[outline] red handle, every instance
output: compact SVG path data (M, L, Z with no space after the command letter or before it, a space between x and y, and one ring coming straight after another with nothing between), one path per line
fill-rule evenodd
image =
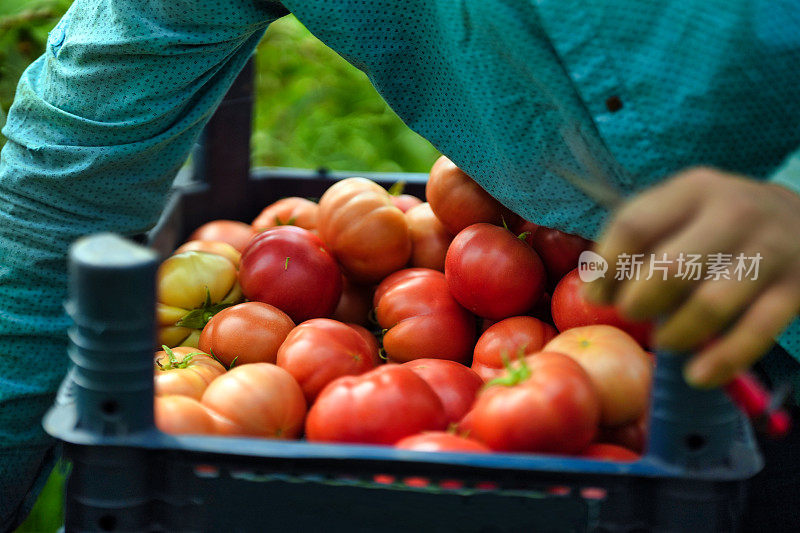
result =
M768 435L774 438L780 438L788 434L791 424L790 415L778 405L773 405L773 396L760 382L754 375L746 371L736 376L726 387L726 391L732 400L750 419L762 422L764 429Z

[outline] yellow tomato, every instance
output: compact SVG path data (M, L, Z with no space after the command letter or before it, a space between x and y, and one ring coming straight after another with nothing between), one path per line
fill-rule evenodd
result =
M164 261L158 269L158 293L157 316L159 328L159 344L174 347L179 345L197 347L200 332L211 317L221 310L242 300L242 295L237 276L237 269L233 262L223 256L208 252L190 251L171 256Z

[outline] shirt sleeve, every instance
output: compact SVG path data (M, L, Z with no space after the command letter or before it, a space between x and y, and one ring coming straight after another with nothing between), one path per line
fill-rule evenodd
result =
M257 0L76 0L49 36L46 52L23 73L3 132L8 140L0 157L0 518L0 529L6 530L25 514L33 498L24 496L49 470L42 467L52 443L42 429L41 421L66 370L66 329L69 323L61 306L66 294L66 254L69 244L80 236L102 230L134 235L152 228L163 208L172 180L208 119L253 52L269 22L287 13L280 4Z
M783 186L800 195L800 149L787 157L779 168L769 177L769 181Z
M780 185L800 194L800 149L787 157L782 164L768 179L768 181ZM800 361L800 319L796 318L781 335L778 339L778 343L796 360ZM796 389L796 396L797 400L800 404L800 389ZM796 381L800 382L800 372Z

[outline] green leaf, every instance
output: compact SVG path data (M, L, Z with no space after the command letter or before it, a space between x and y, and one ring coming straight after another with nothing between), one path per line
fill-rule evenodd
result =
M210 319L219 312L234 305L234 303L221 303L193 310L192 310L175 323L175 326L201 330L203 329Z
M388 193L393 196L398 196L402 195L406 184L405 180L400 180L395 183L388 189Z
M275 222L276 226L296 225L296 217L291 217L286 221L285 222L281 220L277 215L275 218Z

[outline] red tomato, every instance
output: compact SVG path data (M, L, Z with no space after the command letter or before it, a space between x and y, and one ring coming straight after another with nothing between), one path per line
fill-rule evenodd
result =
M553 321L551 313L551 295L545 291L539 300L529 312L530 315L543 321L548 324L553 324Z
M581 454L582 457L601 460L624 462L630 462L637 461L641 458L640 455L626 448L617 445L604 443L591 443Z
M647 424L649 412L646 411L638 420L618 427L601 427L600 432L597 438L598 442L602 442L619 445L639 454L643 454L647 443Z
M403 194L397 195L390 194L390 198L393 204L404 213L417 206L421 204L422 200L412 195L407 194Z
M519 217L514 225L510 227L511 230L528 244L532 247L533 235L539 227L539 225L529 221L525 220Z
M479 316L494 319L500 319L522 314L531 309L542 296L545 282L545 271L540 259L532 249L506 229L489 224L481 223L470 226L459 233L449 247L446 258L445 273L450 291L458 302Z
M271 204L262 210L258 217L252 221L252 226L255 231L260 232L272 227L287 225L294 225L311 231L317 229L318 212L319 208L318 204L305 198L295 197L288 197L279 200Z
M366 328L358 324L351 323L347 323L347 325L357 332L365 341L370 347L370 351L378 354L380 350L380 346L376 337ZM379 362L379 364L383 363L382 358Z
M383 348L391 361L404 362L421 358L449 359L455 361L468 361L474 345L475 333L475 321L473 316L457 303L449 292L444 274L430 269L408 269L389 276L375 290L375 312L378 323L386 330L383 337Z
M256 436L274 438L293 439L300 435L306 413L306 404L301 388L293 377L286 370L269 363L254 363L235 367L211 383L202 397L203 404L242 429L241 436Z
M256 233L251 226L243 222L228 220L215 220L199 226L190 236L188 240L215 241L220 241L228 243L241 253Z
M212 253L225 257L231 261L238 269L241 257L241 253L228 243L220 241L204 241L196 240L194 241L188 241L176 249L173 255L177 255L184 252L191 251L198 251Z
M458 433L464 435L469 436L473 436L472 418L474 417L472 407L453 427ZM474 408L474 401L473 406ZM477 400L477 394L476 397Z
M576 327L600 324L611 325L623 330L633 337L644 347L648 347L653 327L652 322L631 322L621 317L614 306L598 306L587 301L584 297L582 291L583 282L580 280L578 270L576 269L566 275L557 285L552 295L551 306L553 320L558 330L563 332L568 329Z
M297 323L313 318L330 316L338 304L342 289L342 276L335 259L327 250L319 238L307 230L293 226L280 226L265 231L253 239L242 255L239 278L243 293L249 299L274 305L286 313Z
M288 335L278 351L276 364L289 372L297 381L303 391L306 400L310 406L324 387L333 380L341 376L362 374L378 366L381 362L376 343L370 343L354 328L346 324L328 319L320 318L306 321L294 328Z
M306 435L309 441L344 442L375 444L393 444L403 438L427 430L443 430L447 423L441 401L428 384L411 370L400 365L385 365L359 376L347 376L339 378L325 387L310 410L306 422Z
M156 395L183 395L199 400L209 383L225 372L226 368L221 364L208 355L195 348L189 347L177 347L173 349L167 348L163 351L156 352L154 359L154 386Z
M465 437L442 431L430 431L407 437L399 441L395 444L395 448L419 451L436 452L456 452L487 453L491 450L478 441Z
M278 349L295 325L289 316L274 306L259 302L246 302L221 311L210 320L201 333L199 343L200 349L207 353L212 353L229 368L235 359L237 365L260 362L275 363Z
M633 338L618 328L605 325L596 325L570 329L559 334L545 346L544 350L562 353L569 356L579 363L590 376L599 395L601 407L601 424L605 426L618 426L632 422L642 416L648 408L653 371L653 367L650 357Z
M432 276L437 277L436 274L432 274L432 269L420 268L409 268L397 271L384 278L380 284L375 289L373 293L373 307L377 307L378 303L389 289L400 283L416 278L426 278Z
M443 404L448 422L457 422L470 410L478 391L483 385L483 380L474 372L467 367L454 361L437 359L418 359L404 364L425 380L439 397Z
M505 370L503 357L512 360L534 354L542 350L549 340L556 336L557 332L553 327L533 317L527 316L505 318L489 327L479 338L474 349L472 368L484 381L489 381L503 374Z
M430 172L430 176L426 186L426 197L437 217L451 234L455 235L465 228L475 223L484 222L496 225L502 225L504 220L509 224L517 217L484 190L470 177L445 156L441 156L434 164Z
M563 232L556 229L538 225L525 221L513 229L516 234L527 233L525 240L537 252L545 267L549 281L553 287L568 273L578 267L578 260L581 252L592 248L593 242L576 235Z
M411 252L411 241L407 223L403 212L393 205L389 193L378 184L363 178L348 178L334 184L325 192L320 200L319 226L320 236L339 262L347 275L356 282L365 283L377 282L389 274L404 267L408 262Z
M558 353L541 352L524 359L504 376L508 379L502 384L493 384L480 391L472 411L468 414L471 436L485 443L493 450L508 451L572 454L580 452L591 442L597 432L600 410L597 394L587 373L570 357Z
M343 284L342 293L336 308L333 313L331 318L341 322L352 323L358 324L364 326L370 325L369 317L373 308L372 304L374 291L374 286L368 285L360 285L353 282L343 276Z
M162 432L170 434L204 434L211 435L216 433L214 421L207 408L195 399L187 396L179 395L166 395L164 396L156 396L154 400L154 414L156 427Z
M412 241L411 266L429 268L443 272L447 250L453 237L442 224L434 214L428 203L424 203L407 210L406 215Z

